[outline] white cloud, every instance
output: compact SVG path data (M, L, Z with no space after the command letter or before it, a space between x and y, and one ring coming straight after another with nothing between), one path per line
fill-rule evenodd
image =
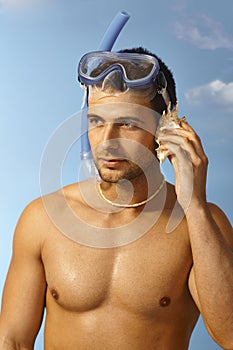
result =
M198 105L202 105L211 104L215 106L219 106L229 110L233 111L233 82L225 83L219 80L215 80L207 84L190 89L185 92L185 96L189 103Z
M223 48L233 50L233 38L228 35L225 31L223 26L221 22L217 22L217 21L203 14L199 19L199 21L191 21L184 23L176 22L174 26L175 31L177 38L181 40L185 40L198 47L201 48L213 50L220 48Z

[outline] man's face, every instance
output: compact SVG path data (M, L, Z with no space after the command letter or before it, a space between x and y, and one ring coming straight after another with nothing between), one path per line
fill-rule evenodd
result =
M160 115L152 109L151 102L146 102L141 98L132 96L128 93L119 97L109 96L99 94L97 95L91 95L89 99L88 119L89 127L88 133L94 161L102 179L108 182L117 182L124 179L131 180L143 174L150 166L155 159L155 142L154 137L158 120Z

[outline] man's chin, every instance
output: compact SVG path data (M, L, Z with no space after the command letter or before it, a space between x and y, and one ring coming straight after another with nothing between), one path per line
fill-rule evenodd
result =
M108 170L108 171L100 169L99 172L99 174L101 178L104 182L115 183L116 183L121 180L124 179L124 175L119 172L113 171Z
M141 175L142 175L142 172L140 168L134 169L129 170L131 171L125 171L106 169L101 168L99 171L99 174L102 180L106 182L112 183L116 183L122 180L132 180L136 178Z

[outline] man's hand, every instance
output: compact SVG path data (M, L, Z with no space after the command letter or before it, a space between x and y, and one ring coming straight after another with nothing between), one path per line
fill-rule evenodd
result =
M161 131L159 138L162 148L170 150L172 154L169 159L172 164L173 165L176 177L175 187L178 201L185 212L190 206L198 204L206 204L206 183L208 160L205 154L199 137L187 122L182 121L181 124L182 128L178 129L168 129Z

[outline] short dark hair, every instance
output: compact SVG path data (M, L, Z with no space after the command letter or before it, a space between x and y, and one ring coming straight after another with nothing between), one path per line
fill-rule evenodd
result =
M177 101L176 88L176 86L173 74L166 64L163 62L161 58L160 58L155 54L140 46L141 47L137 47L129 49L125 49L118 51L120 52L145 54L150 55L154 57L158 60L160 68L160 69L163 73L167 81L167 91L169 95L171 102L171 106L175 106Z

